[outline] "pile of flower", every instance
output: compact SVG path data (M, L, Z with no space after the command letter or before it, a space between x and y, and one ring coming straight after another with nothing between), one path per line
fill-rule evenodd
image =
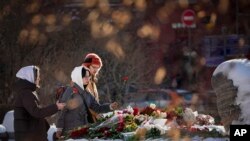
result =
M225 131L224 126L215 126L213 117L209 115L199 114L195 112L188 108L179 107L169 110L163 110L157 109L155 105L151 104L150 106L146 107L140 111L138 108L134 108L130 107L130 106L123 110L111 112L106 114L101 120L96 123L87 126L79 127L67 133L67 135L61 139L65 140L70 138L74 139L85 138L91 139L95 138L104 139L122 139L128 135L130 136L125 140L141 140L147 138L171 137L182 136L193 136L198 134L204 136L206 134L210 134L210 136L221 137Z

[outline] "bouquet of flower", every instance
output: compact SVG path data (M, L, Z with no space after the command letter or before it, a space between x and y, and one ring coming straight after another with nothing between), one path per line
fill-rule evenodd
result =
M147 138L155 138L168 133L173 129L178 129L179 134L188 134L193 135L193 133L200 133L204 135L206 131L207 132L213 131L212 133L216 134L214 130L212 129L216 128L213 126L206 128L209 124L209 126L214 124L214 118L208 115L198 114L197 112L193 112L191 108L176 107L172 109L165 110L157 109L154 104L150 104L150 105L141 110L140 112L138 108L133 108L129 106L125 109L106 114L106 115L96 123L85 126L79 127L68 132L64 139L74 138L72 139L81 138L86 138L91 139L95 138L104 139L120 139L126 136L126 141L128 136L132 139L137 139L142 137ZM200 127L196 127L199 125ZM205 127L201 127L204 125Z

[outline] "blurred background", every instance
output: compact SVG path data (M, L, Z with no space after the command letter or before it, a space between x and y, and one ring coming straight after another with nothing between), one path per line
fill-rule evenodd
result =
M102 59L104 65L99 74L98 87L101 103L105 102L118 101L123 108L129 105L143 107L152 102L165 109L169 104L180 104L177 99L182 99L183 103L200 112L217 116L216 96L212 89L210 80L213 72L217 65L226 60L234 58L244 58L249 57L250 25L250 1L246 0L0 0L0 117L1 121L6 112L12 108L13 104L12 85L16 79L15 74L22 67L28 65L38 65L41 69L42 85L40 90L42 103L46 105L55 102L55 90L57 86L69 84L71 72L75 66L81 65L85 55L90 52L96 52Z

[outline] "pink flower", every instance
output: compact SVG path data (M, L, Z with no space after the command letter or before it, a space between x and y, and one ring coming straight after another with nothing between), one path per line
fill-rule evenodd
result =
M121 115L118 116L119 123L125 122L124 121L123 116Z

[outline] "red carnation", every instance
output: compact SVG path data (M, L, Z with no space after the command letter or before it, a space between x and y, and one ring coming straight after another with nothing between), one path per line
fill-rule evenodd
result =
M128 76L125 76L121 79L124 81L128 81Z
M110 137L112 135L110 131L106 130L102 133L104 133L104 137Z
M134 109L133 107L133 112L134 110L133 115L136 116L134 115L139 115L139 110L136 106Z
M141 114L146 115L151 115L154 111L155 110L150 107L147 107L141 111Z
M116 129L118 132L122 132L123 131L125 126L124 122L120 122L119 124L118 122L118 125Z
M176 113L174 111L170 111L168 112L167 113L167 119L172 120L175 118L173 117L177 117Z
M73 138L78 138L81 134L78 130L76 131L71 132L70 137Z
M80 132L83 136L84 135L88 133L88 128L82 128L81 130L80 128Z
M71 138L78 138L83 136L87 134L88 134L88 128L81 128L80 130L72 131L70 135Z

